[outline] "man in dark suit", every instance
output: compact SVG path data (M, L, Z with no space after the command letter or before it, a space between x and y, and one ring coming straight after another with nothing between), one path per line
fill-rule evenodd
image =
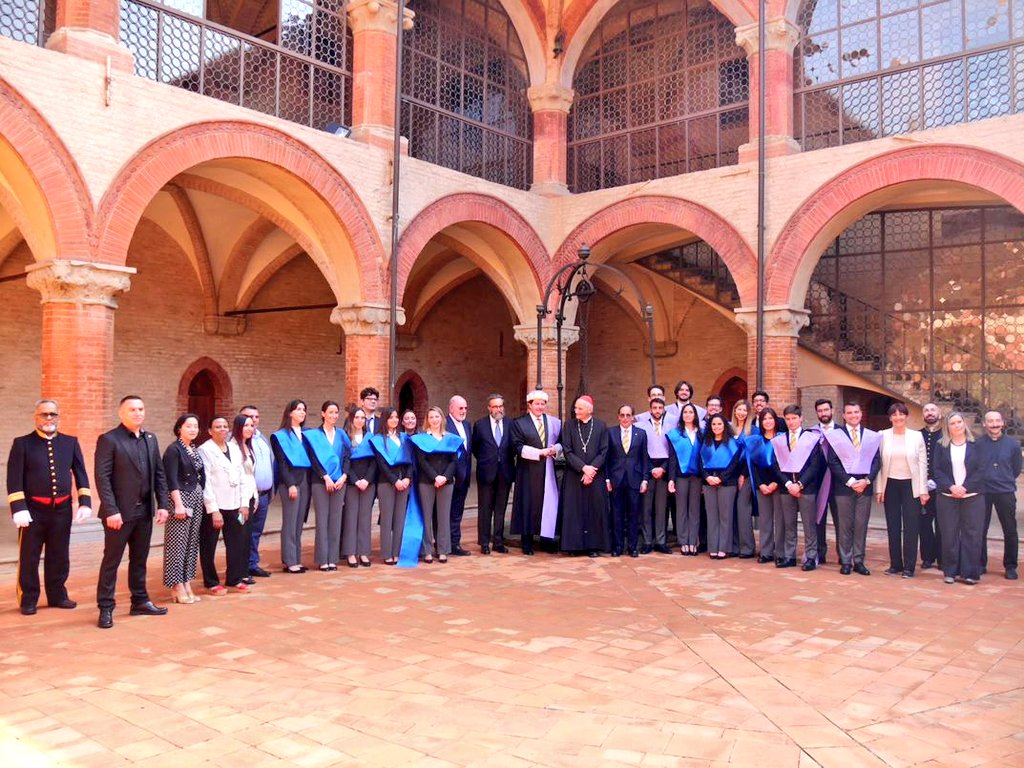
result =
M32 433L14 439L9 457L7 471L8 500L15 525L19 528L19 566L17 590L21 614L35 615L41 590L38 569L40 557L45 547L44 580L48 606L73 610L78 604L69 598L65 586L69 571L69 545L72 521L72 478L77 489L78 507L73 519L80 522L91 516L90 486L78 438L58 433L59 409L56 401L45 399L37 402L34 415L35 429Z
M156 437L142 429L146 409L141 398L130 394L120 401L118 412L121 425L99 437L95 457L96 486L100 500L99 516L104 524L105 539L97 589L98 626L105 629L113 626L117 571L127 547L129 555L129 585L131 593L131 615L164 615L168 609L152 604L146 588L146 568L154 516L158 525L166 521L171 503L162 461Z
M612 556L620 556L627 546L630 557L638 557L638 530L643 506L642 495L647 492L650 473L650 460L647 447L647 435L645 431L633 425L633 407L625 403L618 410L618 429L608 429L608 450L605 468L607 489L611 497L612 533ZM625 527L625 543L623 533Z
M450 523L452 547L452 554L458 556L468 556L470 552L461 547L461 526L466 498L470 487L473 443L472 424L466 421L467 403L463 396L455 395L450 398L447 422L447 431L459 436L464 446L456 455L455 481L453 487Z
M493 551L501 553L508 552L503 540L505 513L509 494L515 475L510 430L512 420L505 416L504 398L499 394L490 394L487 403L489 415L479 420L473 425L472 432L474 437L472 451L477 461L476 476L478 487L478 540L482 554L490 554L493 539Z

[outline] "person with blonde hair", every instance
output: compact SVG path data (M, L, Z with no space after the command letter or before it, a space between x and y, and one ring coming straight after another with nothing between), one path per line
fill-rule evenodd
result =
M975 585L981 578L985 504L985 458L983 449L977 444L961 412L953 411L946 416L943 436L934 456L934 475L937 497L937 514L942 540L942 567L945 583L953 584L958 574L966 585Z

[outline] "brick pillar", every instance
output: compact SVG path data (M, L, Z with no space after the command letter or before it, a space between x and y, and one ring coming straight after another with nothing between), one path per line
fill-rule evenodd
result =
M805 309L786 306L770 306L765 308L764 325L764 343L765 380L750 386L751 391L758 384L769 393L772 404L779 413L785 405L798 402L797 376L798 332L809 323L809 313ZM753 380L757 367L756 307L740 307L735 311L737 322L748 334L748 347L747 361L748 377Z
M554 82L528 88L528 96L533 114L534 137L533 142L533 181L531 191L546 195L568 195L567 178L567 118L574 96L574 91Z
M395 109L395 71L397 51L397 31L396 27L398 4L392 0L351 0L347 5L348 22L353 34L353 113L352 138L382 147L392 148L396 120ZM403 30L412 30L414 13L406 8L404 16Z
M357 403L360 389L369 386L377 388L381 394L381 405L389 404L392 396L388 380L390 309L387 304L364 303L336 307L332 312L331 322L342 327L345 334L345 403ZM405 322L404 309L398 308L398 323L401 327Z
M767 20L766 29L766 153L769 158L799 152L800 148L793 137L793 50L799 39L799 30L785 17ZM757 23L736 28L736 42L747 52L749 77L749 143L739 146L739 163L757 161L759 128L758 69L759 36Z
M132 54L124 47L119 44L120 8L119 0L57 0L56 27L46 44L47 48L105 64L110 63L110 67L115 70L130 73L134 71Z
M27 285L40 292L42 306L41 397L57 398L61 406L61 429L79 437L90 468L97 437L112 423L114 413L112 391L115 296L130 289L130 277L136 270L132 268L76 261L57 260L39 263L28 268Z
M555 325L545 325L542 330L542 343L538 345L536 323L514 325L514 338L525 345L527 352L527 378L528 389L533 389L537 383L537 355L539 346L542 354L542 389L549 394L549 413L557 414L557 375L558 355ZM579 340L579 328L576 326L562 325L562 336L561 361L563 375L563 388L565 384L567 349ZM571 409L567 408L562 413L569 413Z

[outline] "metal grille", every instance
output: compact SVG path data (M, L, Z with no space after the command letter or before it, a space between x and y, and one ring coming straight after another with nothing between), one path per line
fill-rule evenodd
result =
M978 415L988 408L999 409L1020 428L1024 418L1024 215L1010 206L889 211L869 214L846 229L822 256L813 275L807 300L812 322L801 334L802 343L915 402L934 400Z
M829 147L1024 111L1024 0L803 0L797 21L801 34L794 62L794 133L805 150Z
M573 81L575 97L568 124L568 185L573 192L582 192L737 163L737 148L748 140L748 67L745 54L736 44L734 25L703 0L660 1L634 0L622 4L600 24L588 43Z
M401 128L413 157L512 187L526 189L532 181L532 116L526 93L528 82L525 56L515 29L498 0L412 0L409 7L416 12L415 27L403 36L403 62Z
M135 74L322 130L330 123L351 124L351 33L347 30L344 4L338 0L281 0L280 47L147 0L121 0L121 40L135 56Z
M740 304L738 291L731 273L721 256L705 241L696 241L688 244L667 249L641 258L636 262L656 273L677 283L702 296L730 309L736 309Z
M55 27L56 0L0 0L0 36L34 45L44 45Z

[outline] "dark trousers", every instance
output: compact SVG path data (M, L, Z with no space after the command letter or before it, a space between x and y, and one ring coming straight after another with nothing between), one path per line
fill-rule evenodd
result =
M226 586L237 586L248 574L248 558L251 541L251 536L247 538L247 526L239 521L239 510L220 510L224 522L222 530L214 528L211 514L204 514L200 532L200 553L199 557L203 575L204 586L209 589L220 584L215 561L217 544L222 531L225 545L226 567Z
M638 489L633 489L624 484L614 488L610 495L611 499L610 511L611 519L611 544L613 553L621 553L627 549L631 551L637 549L640 519L643 506L642 497Z
M45 548L44 563L44 581L48 604L54 605L68 598L65 586L69 573L69 542L72 520L72 514L70 500L55 506L37 504L29 501L28 508L33 521L26 527L19 529L19 560L18 579L19 601L22 607L36 606L40 595L39 562Z
M504 532L505 515L511 484L499 475L493 483L478 483L478 544L482 546L491 544L502 545Z
M259 567L260 562L259 551L260 542L264 529L267 517L268 509L272 494L271 490L259 493L256 509L250 517L248 525L251 531L248 565L249 570Z
M470 479L468 475L462 483L456 482L453 488L450 523L451 541L453 551L461 546L461 525L464 512L465 503L470 485Z
M97 604L100 609L112 609L116 606L115 596L118 570L126 548L128 552L129 562L129 585L132 606L144 604L150 600L146 586L146 569L153 524L152 516L147 511L140 516L123 521L122 528L113 531L104 524L104 551L100 566L97 590Z
M984 545L984 532L985 500L982 494L968 498L956 499L941 494L937 500L937 516L941 531L943 549L942 566L944 576L953 577L959 575L964 578L980 579L982 566L981 561Z
M828 505L829 514L823 514L821 519L817 524L817 544L818 562L822 563L826 562L827 556L827 525L830 513L834 530L838 538L838 514L835 495L830 490Z
M912 481L908 479L889 479L885 489L884 506L887 528L890 563L892 569L914 573L918 546L920 521L922 508L918 498L913 495Z
M920 551L922 563L932 565L937 562L941 564L942 546L940 528L937 523L936 514L936 491L930 494L929 502L922 510L922 514L919 523Z
M666 526L669 496L667 488L667 474L658 479L651 478L647 492L643 497L644 512L641 521L642 542L645 547L649 548L655 545L665 546L667 542L667 535Z
M993 507L1000 522L1004 540L1004 549L1003 562L1004 568L1018 568L1018 535L1016 517L1016 501L1015 494L1011 492L1003 493L985 493L985 516L983 534L982 567L987 566L987 535L991 521Z

